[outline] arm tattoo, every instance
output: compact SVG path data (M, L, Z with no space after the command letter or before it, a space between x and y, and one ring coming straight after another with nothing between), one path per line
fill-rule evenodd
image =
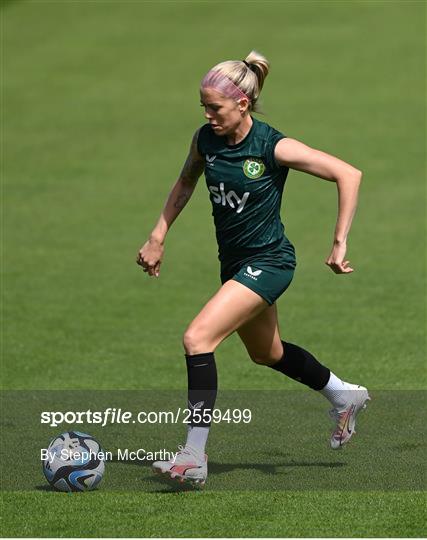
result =
M189 199L189 197L187 193L183 193L177 197L177 199L174 204L174 207L178 209L183 209L188 201Z
M189 154L186 160L180 175L180 178L185 182L189 184L194 187L197 183L200 176L203 172L205 164L203 158L199 154L197 148L197 143L198 133L197 131L193 138Z
M187 182L195 185L198 179L203 171L203 163L194 160L191 154L187 159L181 172L180 177Z

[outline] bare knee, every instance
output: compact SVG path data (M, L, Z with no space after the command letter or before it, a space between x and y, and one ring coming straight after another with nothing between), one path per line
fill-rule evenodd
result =
M281 342L276 346L272 346L269 348L262 348L258 350L254 348L251 350L247 349L248 353L250 357L253 362L260 365L271 366L276 364L280 361L283 356L283 347Z
M281 358L277 358L272 356L273 355L261 355L249 354L250 357L253 362L259 365L270 366L271 366L277 363Z
M206 328L201 325L195 324L191 324L187 329L184 334L183 339L183 344L186 354L191 355L204 353L209 352L214 352L217 345L212 339L209 335Z

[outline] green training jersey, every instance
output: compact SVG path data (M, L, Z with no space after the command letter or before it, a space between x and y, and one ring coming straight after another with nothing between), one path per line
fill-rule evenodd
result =
M274 158L274 150L277 142L286 136L267 124L252 117L253 124L247 136L236 145L228 145L225 136L217 136L208 123L200 129L198 140L198 152L205 157L205 177L211 199L220 259L243 250L265 247L277 241L284 236L284 227L280 218L280 211L283 189L289 168L277 165Z

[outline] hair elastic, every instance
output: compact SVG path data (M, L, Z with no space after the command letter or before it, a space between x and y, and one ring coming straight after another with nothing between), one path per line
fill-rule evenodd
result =
M201 86L203 88L212 88L227 97L237 100L245 98L250 102L251 100L234 82L225 75L224 75L218 70L212 70L209 71L202 81Z

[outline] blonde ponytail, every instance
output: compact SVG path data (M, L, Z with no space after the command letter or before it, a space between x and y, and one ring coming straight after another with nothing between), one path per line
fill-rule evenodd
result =
M249 54L245 59L245 63L249 64L249 68L254 72L257 78L258 84L258 97L263 87L264 81L268 74L270 65L267 59L259 53L253 50Z
M257 102L266 77L269 71L269 61L262 55L254 50L249 53L245 60L229 61L221 62L212 68L209 73L216 72L214 73L227 78L250 99L249 110L256 112L258 111Z

